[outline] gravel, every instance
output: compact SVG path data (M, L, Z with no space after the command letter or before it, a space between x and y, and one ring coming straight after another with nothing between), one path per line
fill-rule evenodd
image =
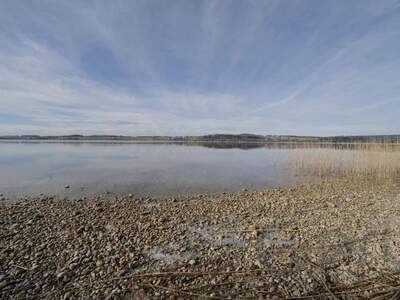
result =
M186 299L190 298L227 299L247 298L254 299L275 299L320 294L340 293L360 282L378 278L385 274L394 280L400 269L399 227L400 183L392 178L359 177L330 179L317 183L259 191L245 190L235 193L206 194L166 198L135 198L131 195L110 199L95 197L82 200L59 200L45 196L0 204L0 299L44 298L49 299ZM379 286L348 295L346 299L367 298L380 291Z

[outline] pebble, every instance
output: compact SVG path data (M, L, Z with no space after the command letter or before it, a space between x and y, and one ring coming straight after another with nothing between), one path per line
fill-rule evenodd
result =
M196 264L196 261L192 259L192 260L189 261L189 265L193 266L194 265Z
M8 282L6 280L2 280L0 283L0 289L1 289L7 286Z
M332 279L341 282L329 282L332 286L349 285L374 275L380 270L388 270L396 267L399 239L394 235L387 235L384 240L373 239L363 242L363 238L375 234L384 235L400 227L396 222L400 217L400 202L395 200L400 190L384 179L360 178L351 182L340 180L296 187L273 189L261 192L191 195L171 198L132 200L134 194L98 201L99 197L89 197L84 201L37 201L33 199L0 206L0 246L1 252L0 299L14 299L38 298L49 293L60 299L110 299L127 296L132 292L138 299L169 298L173 294L168 290L142 287L147 285L193 290L203 295L225 298L256 298L261 295L256 291L261 289L267 298L283 296L301 297L325 289L313 275L321 270L313 264L328 268ZM147 276L146 273L203 272L212 274L226 272L226 274L202 276ZM342 211L327 209L350 195L357 195L345 204ZM353 240L361 241L341 247L336 246ZM236 283L231 285L222 284L230 281ZM365 205L366 201L374 206Z
M64 276L65 278L67 273L65 272L62 272L58 273L56 277L57 277L57 279L61 280L62 278L63 280Z

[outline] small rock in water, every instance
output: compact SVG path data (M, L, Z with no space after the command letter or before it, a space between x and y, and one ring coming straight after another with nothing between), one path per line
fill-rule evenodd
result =
M65 185L64 187L65 189L69 189L70 187L70 185Z

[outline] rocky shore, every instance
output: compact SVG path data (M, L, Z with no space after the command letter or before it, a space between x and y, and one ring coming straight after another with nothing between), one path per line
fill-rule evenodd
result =
M249 191L159 199L145 198L138 199L131 195L112 199L58 200L48 197L29 199L12 203L4 202L0 204L0 299L7 299L262 299L400 299L400 180L391 178L358 177L332 179L313 184L259 191Z

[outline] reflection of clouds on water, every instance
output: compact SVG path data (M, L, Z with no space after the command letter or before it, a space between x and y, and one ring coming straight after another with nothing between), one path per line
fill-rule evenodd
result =
M136 196L149 195L168 195L239 190L244 187L257 188L289 184L297 179L286 170L284 166L288 149L259 145L241 146L250 148L230 148L229 143L222 146L166 144L92 143L29 143L0 143L0 192L20 195L45 193L73 197L88 196L99 193L131 193ZM69 185L71 189L64 189L64 185Z

